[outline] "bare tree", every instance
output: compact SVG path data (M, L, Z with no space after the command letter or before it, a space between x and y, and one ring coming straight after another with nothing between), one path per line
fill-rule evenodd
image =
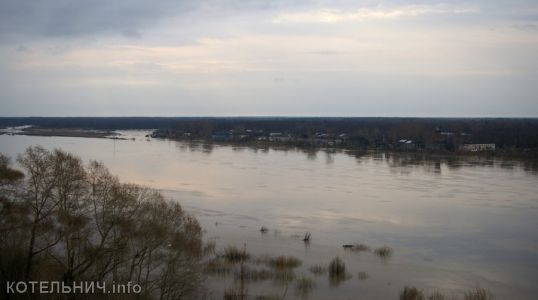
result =
M85 242L90 230L88 227L89 220L89 207L87 199L87 190L86 172L80 159L68 153L59 150L55 150L52 155L56 180L56 186L53 190L53 197L58 204L57 211L57 220L59 224L61 256L64 259L57 259L61 262L65 269L63 280L70 283L73 279L75 268L78 259L80 259L80 252L83 251Z
M13 191L21 191L10 196L0 195L2 213L0 237L0 275L2 280L60 280L67 283L82 280L138 283L143 289L142 299L172 299L201 297L203 277L201 272L202 244L201 228L196 219L184 211L177 202L165 200L158 191L132 184L122 183L99 162L91 162L86 168L78 157L60 150L49 151L41 147L31 147L18 157L18 161L25 171L26 179L22 181L22 172L11 182ZM9 161L0 155L0 188L8 187L4 179ZM11 204L19 204L20 210L6 209ZM9 250L15 255L6 256Z
M28 208L26 204L19 200L20 186L24 177L23 173L17 170L11 168L10 159L6 156L0 153L0 282L4 283L5 279L20 280L25 276L23 271L26 266L26 260L21 251L25 246L25 242L28 236L27 231L28 219L25 217L28 212ZM0 289L0 298L3 298L4 289Z
M18 161L25 170L27 174L28 178L26 182L26 191L25 200L28 202L30 210L30 238L27 249L27 259L25 271L26 278L30 277L35 256L55 245L59 240L56 233L55 237L51 237L55 225L51 217L58 205L58 200L53 197L53 190L56 186L57 182L57 174L54 167L54 161L51 153L47 150L39 146L27 148L24 154L18 156Z

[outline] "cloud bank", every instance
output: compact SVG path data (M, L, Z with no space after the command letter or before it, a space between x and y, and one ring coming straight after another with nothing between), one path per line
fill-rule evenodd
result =
M535 82L538 77L538 5L530 1L344 1L219 1L215 0L185 1L160 0L76 1L59 0L41 1L0 1L0 102L3 116L51 115L290 115L401 116L538 116L538 87Z

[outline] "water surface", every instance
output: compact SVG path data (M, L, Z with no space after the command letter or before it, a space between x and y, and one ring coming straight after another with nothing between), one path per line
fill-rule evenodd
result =
M497 299L535 299L538 292L535 282L538 274L538 176L536 162L476 157L453 157L404 154L310 151L291 149L266 149L196 144L172 141L146 139L143 131L122 132L135 140L120 140L64 137L0 136L0 152L14 157L30 145L41 145L49 149L58 148L77 154L86 161L93 159L104 162L121 180L161 189L166 196L180 201L185 208L196 215L204 227L206 240L214 240L219 250L228 245L246 246L251 254L283 254L298 256L304 262L295 273L311 276L307 268L314 264L326 264L337 255L344 260L351 278L336 286L330 285L327 276L315 277L316 285L309 299L395 299L404 285L414 285L429 291L436 289L448 294L479 286L492 290ZM393 257L385 261L368 252L358 253L344 251L342 244L364 243L373 248L388 245L394 249ZM272 281L248 285L250 295L283 294L284 286ZM210 278L210 285L216 299L221 298L224 289L232 284L233 278ZM312 240L308 246L301 240L306 231L312 233ZM370 276L365 280L358 280L357 272L365 272ZM269 228L268 234L259 233L261 225ZM297 296L291 286L287 298Z

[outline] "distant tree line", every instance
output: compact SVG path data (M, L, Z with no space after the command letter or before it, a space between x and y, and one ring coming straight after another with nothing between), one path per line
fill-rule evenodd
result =
M245 136L253 138L272 133L280 133L294 137L293 143L300 145L300 141L307 141L321 135L330 138L335 139L344 134L345 139L342 145L347 147L360 148L393 149L397 147L399 140L404 139L412 140L422 145L442 144L445 150L456 150L458 145L465 143L494 143L498 149L511 150L528 149L534 151L538 151L538 119L456 119L434 118L205 118L200 119L178 119L173 126L159 130L165 137L174 138L182 138L186 132L191 139L208 139L216 132L227 132L231 131L237 136Z
M60 150L49 151L39 147L29 147L17 160L24 172L12 168L8 157L0 154L0 285L0 299L73 299L68 295L48 295L7 294L6 283L16 281L58 281L68 284L84 281L124 283L131 282L140 285L142 289L140 294L124 295L101 295L105 299L190 299L200 297L203 278L200 269L202 251L201 228L196 219L184 211L178 203L165 200L157 191L131 184L122 183L100 163L94 161L85 166L78 157ZM77 295L76 298L99 299L99 295Z
M190 139L209 139L215 132L226 132L232 130L239 135L249 130L249 136L256 137L256 133L267 134L273 132L288 134L303 140L313 137L318 133L334 136L346 133L348 140L348 146L368 148L391 148L401 139L410 139L424 145L442 143L450 150L460 143L494 143L498 149L538 149L538 119L534 118L382 118L367 118L281 117L90 117L68 117L66 118L0 118L0 127L30 125L47 128L77 128L114 130L127 129L157 129L169 138L178 138L189 132ZM441 132L452 133L452 135L442 135Z

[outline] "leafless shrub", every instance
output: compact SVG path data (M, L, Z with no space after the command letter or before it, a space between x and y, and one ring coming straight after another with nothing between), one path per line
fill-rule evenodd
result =
M269 261L269 265L274 268L277 269L292 269L297 267L301 265L302 261L299 259L295 257L291 256L279 256L275 258L274 258Z
M220 258L215 258L206 262L204 266L204 273L212 275L225 276L231 273L233 266L229 263Z
M385 261L389 259L393 254L393 249L387 246L383 246L374 250L374 254L375 254L383 260Z
M247 294L243 291L241 291L241 289L235 287L231 287L233 288L226 289L224 293L223 299L226 300L240 300L247 299Z
M447 298L442 293L438 291L434 291L428 296L428 300L444 300Z
M329 280L331 285L333 285L337 286L342 282L351 278L351 275L347 274L346 269L345 263L338 257L336 257L330 262L329 267Z
M412 287L406 286L400 293L399 299L402 300L423 300L425 299L422 290L417 289L416 287Z
M237 280L241 279L241 275L243 279L243 280L251 282L256 282L268 280L272 279L274 277L274 273L272 271L265 269L252 269L245 267L242 274L240 271L236 271L233 277Z
M255 300L280 300L283 298L279 295L259 295L255 297Z
M274 276L273 279L275 283L280 284L287 284L295 280L296 276L296 275L292 270L288 269L284 269L274 272Z
M216 242L214 241L208 241L208 242L204 244L203 249L202 251L204 256L207 256L215 254L216 248Z
M250 258L250 254L244 249L242 250L234 246L228 246L224 251L224 257L228 262L233 263L237 263L245 261L249 259Z
M309 268L309 271L313 274L317 276L320 276L326 273L327 272L327 268L323 266L319 265L314 265Z
M464 297L465 300L493 300L494 298L493 294L485 289L480 287L476 287L476 288L470 291L465 292Z
M340 276L345 275L346 271L346 267L344 262L338 257L336 257L330 262L329 267L329 275L332 276Z
M371 248L368 246L364 244L355 244L353 245L343 245L343 247L345 250L349 250L354 252L358 252L371 251Z
M315 283L312 278L303 276L296 280L296 289L298 294L302 297L306 297L312 290L315 286Z
M361 281L363 281L369 278L369 275L365 272L358 272L358 279Z
M309 243L311 240L311 234L310 232L306 232L304 236L303 240L305 243Z

